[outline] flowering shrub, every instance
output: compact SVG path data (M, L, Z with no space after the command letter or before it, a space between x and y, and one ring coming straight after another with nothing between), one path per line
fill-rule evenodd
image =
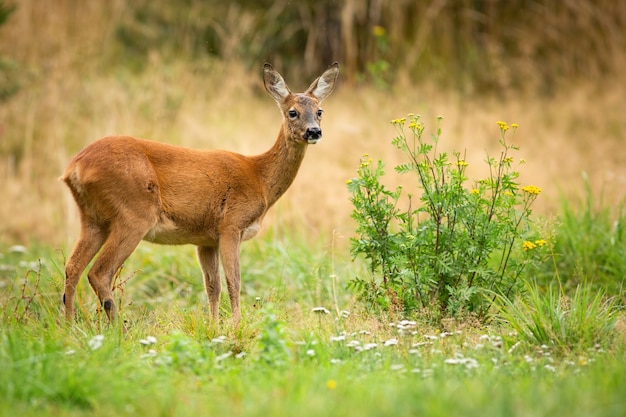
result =
M436 150L441 136L440 117L436 133L428 141L423 137L424 127L419 115L412 115L391 121L400 133L391 142L406 155L407 161L395 167L398 173L417 176L418 181L419 201L416 205L412 194L407 194L408 204L406 209L400 209L402 186L391 190L380 183L385 171L382 160L375 163L367 154L361 159L357 177L347 181L354 209L352 216L358 224L357 235L351 242L352 256L364 256L369 265L370 278L355 277L349 284L369 305L408 312L424 309L448 316L469 312L484 316L497 294L510 297L521 289L520 276L526 265L534 260L547 241L532 237L529 225L531 206L541 191L539 187L532 185L520 187L512 153L518 149L505 141L509 126L504 122L498 122L501 136L499 142L503 149L498 158L487 156L489 175L468 185L466 174L468 164L458 151L450 155Z

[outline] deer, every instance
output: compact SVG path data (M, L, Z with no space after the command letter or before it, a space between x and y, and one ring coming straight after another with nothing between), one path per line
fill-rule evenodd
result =
M281 75L268 62L263 65L264 87L276 102L282 114L282 122L275 142L269 150L259 155L247 156L224 150L198 150L130 136L108 136L91 143L73 157L60 179L68 186L77 206L80 220L80 232L66 263L63 301L66 319L71 322L75 315L75 298L78 282L90 262L95 259L87 274L89 283L111 323L115 323L118 315L112 289L114 277L141 241L171 245L195 244L212 320L218 323L221 289L220 262L224 273L231 307L231 319L237 325L241 318L240 295L241 276L240 265L240 244L258 234L265 215L286 191L295 179L309 145L317 144L322 137L320 103L333 92L340 66L335 62L302 93L292 93Z

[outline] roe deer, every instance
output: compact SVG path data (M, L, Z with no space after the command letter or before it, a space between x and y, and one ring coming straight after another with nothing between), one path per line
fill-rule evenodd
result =
M72 159L61 178L70 188L79 210L81 226L79 237L66 264L64 301L66 318L71 320L75 314L74 301L77 284L88 263L100 252L88 273L88 279L110 321L114 322L117 314L112 292L112 278L142 240L163 244L192 244L197 246L197 255L202 271L212 317L217 321L221 288L219 265L220 260L225 274L234 323L240 321L240 243L257 235L267 211L283 194L294 180L308 145L317 143L322 137L320 126L322 111L318 105L333 92L339 69L338 63L334 63L302 93L292 93L279 73L268 62L263 66L265 88L277 103L284 117L275 144L265 153L253 157L222 150L200 151L127 136L105 137L87 146Z

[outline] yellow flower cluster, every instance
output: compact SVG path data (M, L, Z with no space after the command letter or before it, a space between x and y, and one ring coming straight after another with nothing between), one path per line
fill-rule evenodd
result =
M422 129L424 128L423 124L415 121L412 121L408 126L409 128L414 129L418 131L424 130Z
M395 119L391 120L391 124L396 125L404 125L405 121L406 123L406 118L397 118L399 119Z
M369 158L369 154L365 153L361 158L360 168L365 168L369 166L372 162L373 160L370 156Z
M376 26L373 26L372 31L373 35L377 37L381 37L385 35L386 31L387 30L383 27L378 25L374 25Z
M506 122L502 121L498 121L496 122L502 132L507 132L505 131L509 130L509 126ZM512 123L510 127L514 129L516 129L520 126L516 123Z
M537 195L541 192L541 188L538 187L533 185L530 185L522 187L522 191L532 195Z
M532 250L538 247L541 247L547 244L547 241L543 239L538 239L533 242L529 241L524 241L522 245L523 250L526 251Z
M465 160L461 159L459 159L456 164L459 167L464 167L468 166L468 164Z
M480 193L481 192L477 189L473 189L469 192L474 195L479 195Z

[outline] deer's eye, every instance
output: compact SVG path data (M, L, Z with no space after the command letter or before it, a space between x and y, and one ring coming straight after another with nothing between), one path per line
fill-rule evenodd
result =
M297 111L292 109L293 110L289 110L288 113L289 117L293 119L297 117L298 115Z
M318 108L317 113L318 118L321 118L323 113L323 110L319 109Z

